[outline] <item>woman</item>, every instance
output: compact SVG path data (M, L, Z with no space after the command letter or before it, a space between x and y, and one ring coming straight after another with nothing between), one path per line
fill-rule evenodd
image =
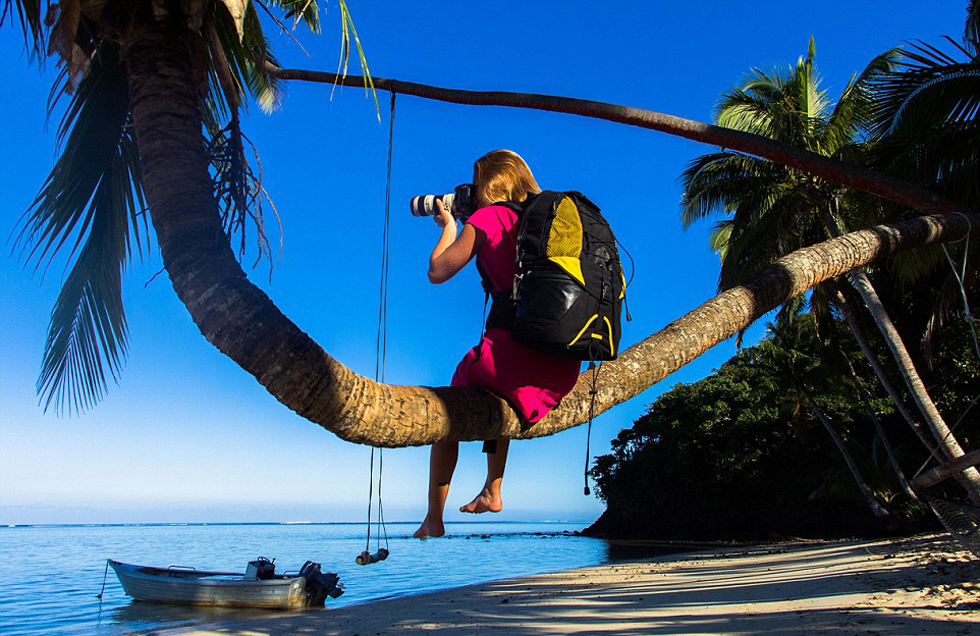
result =
M442 232L430 258L428 277L435 285L450 279L477 255L495 294L511 288L516 269L515 259L518 218L514 211L495 202L522 202L540 189L525 161L510 150L495 150L475 161L473 180L477 209L458 232L456 221L437 200L438 213L434 218ZM490 390L508 400L523 420L531 424L545 417L575 385L580 365L579 361L556 358L514 342L508 330L488 328L479 344L467 353L459 364L451 381L451 386L477 386ZM444 536L443 514L458 455L458 442L441 442L433 445L431 452L427 516L414 536L421 539ZM459 511L469 513L498 512L502 509L501 484L510 440L497 440L495 451L487 452L487 476L483 488L471 502L461 507Z

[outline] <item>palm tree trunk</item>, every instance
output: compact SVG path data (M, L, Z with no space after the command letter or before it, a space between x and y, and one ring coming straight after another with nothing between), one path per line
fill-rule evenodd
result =
M496 91L472 91L451 89L372 76L373 88L450 103L485 106L501 106L532 109L590 117L653 130L755 155L822 177L828 180L865 191L895 202L904 207L931 214L967 211L964 206L949 201L934 192L890 176L811 152L762 136L651 111L594 101L547 95ZM364 77L298 69L282 69L266 61L264 69L278 78L357 87L367 86Z
M897 363L900 372L914 400L924 417L926 425L934 435L942 452L951 460L963 456L964 452L943 419L928 393L905 347L903 342L863 268L856 268L847 275L849 280L861 296L883 336ZM957 478L966 490L973 505L980 506L980 472L974 466L963 470L962 476Z
M933 455L938 461L942 462L944 458L926 436L920 424L914 418L885 372L876 354L867 340L864 330L851 310L849 303L841 292L837 289L835 302L849 327L865 358L869 363L882 386L888 394L899 413L916 434L920 441Z
M966 467L980 464L980 450L975 450L957 459L945 464L932 469L920 475L913 480L913 486L916 488L928 488L953 475L958 474Z
M883 336L903 378L928 427L938 442L938 447L948 459L954 459L965 453L952 435L930 397L905 347L904 343L879 298L863 267L850 271L847 277L853 288L858 292ZM957 479L966 490L973 504L980 506L980 471L970 466ZM833 201L834 208L832 212L823 210L825 224L832 237L840 234L842 223L839 206L839 199L835 197ZM853 333L856 322L850 324ZM931 445L924 442L926 447L932 449ZM897 405L902 402L894 398Z
M824 412L816 403L809 393L805 393L807 401L822 424L835 443L858 487L875 517L884 517L890 514L874 497L842 439L836 431Z
M881 441L884 448L890 465L899 482L902 491L913 501L918 502L918 498L912 489L898 461L893 448L871 404L870 397L862 385L858 376L851 362L847 360L848 367L869 417L873 423L876 433Z
M127 63L134 126L143 165L143 182L163 261L175 291L204 336L255 378L285 406L348 441L390 447L431 444L439 441L534 437L550 435L588 420L590 397L586 382L566 397L559 409L533 427L525 428L505 401L481 389L387 385L359 376L330 356L296 325L286 318L263 292L250 283L235 258L221 225L207 168L191 51L179 26L149 25L133 35ZM631 398L778 305L819 283L879 257L934 242L961 239L968 231L970 220L980 235L980 214L925 217L862 231L791 254L768 268L749 284L729 290L621 354L617 361L603 366L595 402L596 414Z

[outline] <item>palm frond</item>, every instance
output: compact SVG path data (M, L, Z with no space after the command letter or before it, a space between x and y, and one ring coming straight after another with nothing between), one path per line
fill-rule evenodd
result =
M968 48L975 58L980 52L980 0L969 0L967 11L967 18L964 34L964 38Z
M114 49L108 45L93 61L89 74L80 82L59 128L59 137L65 137L63 151L31 207L22 218L17 242L22 256L36 268L48 268L55 256L70 246L67 262L74 260L52 313L38 385L46 409L53 404L57 412L75 413L95 405L106 393L108 377L117 380L126 354L127 331L121 296L121 271L132 255L131 240L142 255L146 222L137 151L130 127L126 76Z
M715 224L709 237L709 248L720 256L720 260L725 261L732 230L732 219L724 219Z
M264 62L268 62L276 66L280 66L279 61L272 52L270 44L262 31L258 15L255 11L254 5L250 5L249 11L246 15L245 28L241 44L244 50L242 56L245 61L244 83L264 113L270 113L278 108L284 93L281 80L269 73L266 69Z
M715 123L720 126L769 137L773 137L774 131L773 114L769 106L773 101L772 96L763 94L765 90L772 89L773 85L767 77L766 81L752 80L747 85L725 92L715 108Z
M39 0L4 0L2 10L0 10L0 29L9 20L18 22L25 41L25 46L31 58L41 60L45 52L45 25L42 13L47 3L42 4Z
M736 202L761 188L769 188L777 175L786 170L781 166L755 157L735 152L725 151L701 156L692 161L679 177L684 190L681 205L683 226L687 228L695 222L713 215L729 213Z
M881 74L867 83L875 102L873 135L881 137L904 130L925 130L948 122L969 121L977 117L977 83L980 76L980 67L972 60L957 59L933 46L919 41L902 52L902 59L890 72Z
M284 10L286 18L294 21L294 29L301 21L314 33L319 33L320 29L319 10L317 0L267 0L269 5L276 6Z
M825 93L819 88L820 79L813 62L814 49L812 37L807 57L801 57L795 66L767 71L753 69L749 77L737 87L723 94L716 107L715 120L718 125L773 138L813 151L822 152L816 145L821 136L814 133L821 125L830 104Z
M351 45L351 35L357 48L360 64L364 78L365 94L370 93L374 99L377 115L380 122L380 108L378 103L377 96L364 51L345 0L338 0L340 8L342 28L341 47L337 74L342 77L346 77Z
M229 100L235 104L235 108L242 107L247 109L246 90L250 93L264 112L269 113L278 108L282 95L281 82L266 71L264 62L277 62L263 33L254 5L250 3L244 16L242 30L240 34L231 15L223 5L215 3L210 25L214 34L209 40L212 63L211 68L213 91L224 99L224 106L230 108Z
M954 52L948 53L935 46L920 42L903 51L898 67L873 79L868 85L876 104L871 131L877 140L871 157L873 166L890 172L896 176L935 188L947 196L971 206L980 200L980 73L980 61L965 48L956 44Z
M823 134L823 146L827 155L833 155L850 145L872 126L875 102L872 87L876 80L894 69L897 61L902 54L900 48L892 48L876 56L858 76L851 78L841 95L827 121Z

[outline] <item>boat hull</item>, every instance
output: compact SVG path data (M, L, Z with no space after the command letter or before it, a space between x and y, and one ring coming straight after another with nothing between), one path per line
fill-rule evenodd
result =
M241 574L149 567L122 563L110 560L110 565L115 572L126 594L137 600L156 603L207 606L264 608L269 609L295 609L305 607L307 602L306 578L302 576L288 576L265 580L245 579Z

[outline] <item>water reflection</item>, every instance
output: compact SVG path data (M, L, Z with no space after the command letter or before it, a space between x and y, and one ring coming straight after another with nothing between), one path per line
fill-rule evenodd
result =
M364 549L363 527L347 525L270 525L0 528L0 566L4 583L3 610L0 614L0 635L13 636L41 634L110 636L270 615L268 610L184 607L135 602L125 595L110 569L102 599L98 598L105 571L106 558L153 566L183 563L216 570L243 571L246 563L259 555L278 556L276 571L298 570L306 559L322 563L325 570L337 571L348 592L327 604L329 608L518 576L596 565L612 558L609 546L603 541L567 534L582 529L586 524L500 523L447 524L449 538L423 542L409 538L415 524L389 524L391 557L384 562L365 567L354 565L353 557Z

